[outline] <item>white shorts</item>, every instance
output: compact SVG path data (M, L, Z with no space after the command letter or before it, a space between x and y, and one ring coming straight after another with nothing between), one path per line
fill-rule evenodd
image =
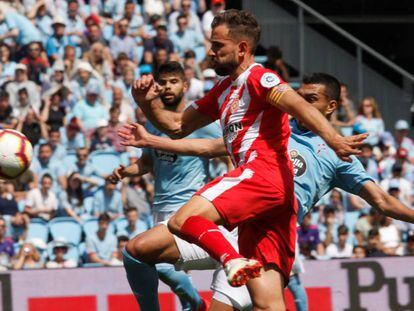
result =
M190 243L174 235L175 242L180 253L180 258L174 265L176 270L182 270L186 271L191 270L215 270L213 277L211 288L214 292L213 297L216 300L240 310L251 310L251 300L246 286L236 288L229 285L224 271L220 264L216 261L206 252L198 246ZM220 230L230 243L238 250L237 237L237 228L231 232L220 226ZM160 223L167 225L167 220Z
M173 211L171 212L153 212L153 220L154 224L164 223L165 221L165 226L167 222L176 212L177 211Z

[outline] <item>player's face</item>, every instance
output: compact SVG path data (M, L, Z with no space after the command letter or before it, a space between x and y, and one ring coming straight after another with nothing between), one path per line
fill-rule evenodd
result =
M187 88L187 83L183 79L183 78L177 75L161 74L158 80L158 83L161 87L160 96L162 101L164 105L171 107L177 106L181 101Z
M208 53L211 61L211 65L218 75L224 76L232 74L239 66L238 53L238 43L234 39L230 37L228 27L225 25L219 25L212 30L211 41L211 47Z
M325 86L321 84L302 84L298 90L298 94L304 98L308 102L321 112L325 116L329 115L330 110L330 104L331 102L329 98L326 94Z

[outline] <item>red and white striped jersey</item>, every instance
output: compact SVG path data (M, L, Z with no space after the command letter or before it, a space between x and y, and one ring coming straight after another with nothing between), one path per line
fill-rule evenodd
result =
M288 115L267 102L266 97L272 88L284 82L275 72L264 68L259 64L253 64L234 81L230 77L226 77L219 81L205 97L195 102L193 106L197 111L208 116L213 120L220 119L225 144L234 164L240 166L258 157L262 158L269 157L279 162L277 155L283 155L280 160L285 161L288 139L290 135L290 129L288 121Z

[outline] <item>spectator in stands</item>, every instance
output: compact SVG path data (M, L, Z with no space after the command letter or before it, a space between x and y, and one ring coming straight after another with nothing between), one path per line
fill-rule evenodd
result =
M89 83L86 89L86 98L77 102L73 109L73 116L77 117L79 121L81 128L88 131L90 135L97 126L99 121L104 120L109 120L108 111L104 107L99 100L100 88L98 84L94 83Z
M349 96L348 88L346 84L342 83L341 84L340 101L338 102L338 106L334 113L333 113L331 121L333 125L337 127L343 135L347 136L352 134L352 127L355 121L355 110L354 105Z
M0 41L3 41L8 38L13 38L17 46L24 52L27 48L28 44L34 41L37 42L41 42L42 40L41 35L38 29L32 24L30 20L23 15L13 11L9 10L7 12L1 9L0 14L0 24L5 24L7 29L6 33L0 34Z
M123 124L125 123L134 122L135 120L135 114L134 109L133 109L131 104L127 101L123 94L123 89L117 86L113 86L112 91L112 107L120 110L119 121L119 122Z
M94 194L93 211L94 216L97 217L104 213L108 214L112 220L116 219L123 214L123 210L122 197L120 191L116 189L116 185L109 182L110 181L105 181L105 185Z
M137 209L132 207L130 207L126 209L125 214L126 217L128 222L127 226L125 227L121 234L128 236L130 239L134 237L138 234L150 229L144 221L140 220L140 216Z
M320 239L319 234L318 228L316 225L312 225L312 218L311 214L307 214L304 218L302 223L298 229L298 241L299 245L302 254L307 252L303 250L304 245L305 246L309 247L311 252L314 253L316 252L316 255L324 255L324 248L323 244Z
M352 251L352 258L357 259L362 259L367 257L367 252L366 248L362 245L355 245Z
M61 142L64 147L65 147L67 152L71 151L75 151L80 148L85 148L86 144L85 138L81 130L80 126L76 117L72 117L66 126L60 128L61 134Z
M132 103L130 95L132 86L135 80L135 72L133 67L127 66L123 68L122 74L122 78L117 79L114 84L114 86L120 88L122 91L125 100L126 100L131 103Z
M401 148L406 150L407 151L408 157L411 163L414 163L414 143L412 139L408 137L409 131L409 125L407 121L403 120L398 120L395 124L394 128L395 130L394 134L395 140L394 146L396 150L397 150Z
M89 190L94 187L100 184L99 177L95 171L91 163L88 161L89 157L89 150L84 147L82 148L78 148L76 151L77 160L74 164L69 166L68 171L73 174L74 172L79 173L82 183L84 191Z
M270 46L267 51L267 59L264 65L267 68L277 72L280 77L285 81L289 81L290 77L288 69L283 59L283 55L281 49L277 46Z
M155 73L159 71L157 70L161 67L160 66L168 62L170 57L168 53L167 49L163 48L159 48L155 51L154 56L154 60L152 66L152 71Z
M85 25L80 15L79 8L79 4L77 0L69 0L68 2L67 13L64 18L66 26L66 30L65 34L69 37L70 42L77 46L81 45L83 34L85 30Z
M23 133L26 136L33 146L37 144L42 136L42 131L46 131L46 127L38 115L33 109L29 109L26 114L21 115L18 119L18 124L17 122L16 130Z
M168 28L170 33L174 33L178 30L177 19L178 15L183 15L187 17L188 19L188 28L194 31L199 34L202 34L201 22L198 16L195 12L191 10L191 4L192 6L191 0L181 0L181 4L180 9L171 13L168 19Z
M116 260L113 260L113 264L114 263L117 265L122 266L123 264L123 257L122 252L129 240L128 236L122 235L118 235L117 240L118 242Z
M59 207L63 213L73 218L78 222L82 222L82 217L85 213L84 204L84 191L82 187L82 182L80 174L76 172L74 172L69 175L68 180L68 186L66 190L59 193Z
M111 139L109 138L108 133L108 121L103 119L98 122L95 129L94 133L91 139L91 146L90 148L91 152L98 151L96 150L103 151L113 151L114 147Z
M54 18L52 25L53 29L53 35L48 38L46 45L46 52L49 59L51 63L52 63L58 59L63 57L65 50L66 45L75 45L66 34L65 36L66 22L61 16L57 15Z
M37 248L45 249L46 247L45 243L41 240L37 239L31 239L23 244L14 260L13 265L13 270L30 269L38 269L44 267L44 263L39 252Z
M66 189L66 179L65 175L66 169L61 163L61 162L52 158L53 152L53 148L50 143L44 143L39 146L39 152L38 156L33 159L30 169L34 173L36 182L43 177L44 173L50 175L54 181L54 189L59 189L58 184L61 189Z
M334 188L330 193L328 205L332 206L335 210L335 222L338 224L343 224L345 221L345 209L343 205L343 196L342 192L338 189ZM323 213L323 209L320 209L322 212L320 215L318 222L321 223L325 222L324 216Z
M125 190L125 194L126 203L125 205L129 208L133 208L137 210L140 217L143 221L145 221L148 227L152 227L152 218L151 207L150 202L152 201L153 189L152 185L142 177L138 176L134 176L129 179L128 184ZM133 161L138 159L137 155L133 154L130 154L130 158Z
M375 146L379 144L381 137L384 132L384 123L376 101L373 97L365 97L361 102L359 107L358 114L355 120L355 124L354 128L359 128L358 132L360 131L369 133L368 139L366 138L365 142L373 146Z
M16 63L12 60L11 59L11 52L10 48L6 43L2 42L0 44L0 86L3 86L5 83L13 81L15 74L15 67Z
M104 213L99 216L99 226L98 230L95 235L88 236L86 240L86 251L89 257L90 262L104 265L105 266L110 266L113 264L113 260L117 258L117 243L116 239L114 235L108 232L109 223L111 218L108 214Z
M71 90L73 94L75 103L76 102L84 100L87 94L87 87L91 85L96 88L93 90L99 92L96 94L103 94L103 89L99 79L100 78L89 63L84 61L80 61L76 66L76 72L72 79L71 86Z
M46 173L42 176L40 190L39 188L35 188L29 191L26 198L24 211L32 218L39 217L47 221L54 217L58 207L58 202L55 194L52 189L53 183L53 179L51 175Z
M135 39L137 43L142 41L142 37L144 33L144 21L141 15L137 13L136 6L136 2L133 0L126 0L125 2L124 9L124 13L123 18L127 19L128 21L128 35Z
M113 58L117 58L120 53L125 53L131 61L132 60L136 65L139 62L137 52L136 42L128 33L129 21L125 18L121 18L117 23L117 31L112 38L110 42L110 50Z
M188 27L188 17L182 14L177 17L177 22L178 27L178 31L171 33L170 38L174 45L175 51L180 57L184 57L184 53L189 50L193 50L196 54L196 59L200 61L204 59L205 55L204 38L201 33L198 33Z
M82 46L81 44L82 54L83 54L89 51L91 47L94 43L100 43L106 47L108 45L102 36L102 32L101 29L99 25L95 23L90 23L92 24L87 25L87 30L83 36ZM105 48L105 54L109 53L109 49Z
M63 161L63 160L66 155L66 151L65 147L61 144L61 137L59 129L57 127L53 127L47 132L47 136L43 137L45 141L49 143L52 148L52 159L56 161ZM35 147L35 154L38 151Z
M5 268L9 268L11 265L11 261L14 255L14 251L13 242L11 238L7 237L6 236L7 225L5 219L2 217L0 217L0 270L5 270Z
M383 252L388 255L394 256L403 254L403 250L401 244L401 240L400 233L397 227L393 222L392 218L382 215L380 217L380 225L379 229L380 239L383 246Z
M156 29L156 36L152 38L145 41L144 46L144 63L149 64L153 64L154 60L154 55L157 50L162 48L166 50L169 56L174 52L174 45L168 37L168 31L166 26L161 24Z
M46 123L50 128L58 129L64 125L66 113L65 109L62 104L63 99L63 95L61 89L59 89L49 97L44 97L44 105L41 112L41 116L42 121Z
M414 256L414 232L412 231L411 230L408 234L406 245L404 251L404 256Z
M52 26L53 20L48 14L48 12L45 1L36 1L29 11L27 13L27 17L35 24L37 28L40 32L42 38L42 42L45 44L49 36L53 35L53 30Z
M54 259L53 257L48 260L46 264L46 268L50 269L63 268L73 268L77 267L78 264L72 259L65 259L65 255L67 254L69 247L69 246L64 239L60 238L60 239L55 240L51 243L53 248L53 253Z
M215 16L219 13L225 10L226 5L225 0L212 0L211 3L211 9L207 11L203 14L202 21L202 25L203 31L205 38L209 40L211 36L211 24Z
M164 23L162 16L159 14L153 14L152 16L151 14L148 23L149 24L144 25L144 39L147 40L151 38L156 36L156 29L160 24Z
M325 249L327 247L338 240L337 234L338 228L338 221L336 217L336 209L334 206L326 205L323 210L323 214L324 222L318 225L319 237L323 244Z
M188 86L184 96L187 102L192 102L197 100L203 97L204 95L204 83L200 80L196 78L195 77L195 73L192 67L185 67L185 73L186 81Z
M119 136L118 135L118 130L121 128L122 124L120 121L120 109L117 107L111 107L109 111L109 120L108 125L106 129L107 133L106 134L107 137L111 142L112 147L115 151L120 152L124 152L125 150L125 146L121 145L121 140Z
M349 243L347 243L349 235L348 232L348 228L344 225L342 225L337 228L337 232L338 240L336 243L331 243L327 246L326 251L326 255L330 257L331 258L348 258L352 257L353 250L353 246Z
M8 191L6 183L6 181L0 179L0 215L10 215L14 216L15 214L19 212L17 203L15 199L14 198L12 193Z
M204 70L203 69L202 76L204 79L204 93L206 93L210 91L218 81L218 78L216 73L213 68L208 68Z
M368 215L359 218L355 226L356 233L355 234L356 238L358 239L357 235L361 235L360 241L364 241L368 238L368 234L371 229L375 228L379 225L380 215L378 211L374 208L371 208Z
M18 107L18 91L24 88L28 91L28 97L32 110L33 108L38 114L40 110L40 92L38 86L32 81L28 80L27 66L23 64L17 64L15 67L15 78L13 82L8 83L5 89L10 95L10 102L13 107Z
M49 64L46 56L43 52L41 43L37 42L31 42L28 46L28 55L19 62L26 65L28 70L28 79L34 82L38 85L42 84L43 77L46 73L47 69L49 68Z
M372 177L375 181L379 181L380 180L379 171L378 165L375 159L373 152L373 147L371 144L365 143L360 147L361 151L360 155L358 157L359 161L360 161L370 177Z
M71 90L70 83L65 73L65 69L64 65L63 60L59 59L53 65L51 69L51 74L49 78L44 80L42 85L43 93L43 98L47 97L59 90L63 93L62 96L62 100L68 101Z
M76 49L74 46L68 45L64 48L64 53L63 60L65 72L68 77L70 77L74 76L74 75L78 69L79 64L83 61L77 59L76 54Z
M8 93L4 91L0 91L0 128L5 129L9 129L7 128L13 129L16 127L17 123L17 118L15 118L15 114L13 113L13 109L11 105L10 106L9 95Z
M383 245L380 238L380 236L379 229L375 228L370 230L368 234L367 245L367 257L383 257L388 256L384 253L383 249Z
M110 54L105 52L105 48L103 44L98 42L92 44L89 51L85 52L83 57L85 61L89 62L94 70L104 79L104 81L108 82L113 80L112 63L112 59Z
M392 168L392 177L382 180L380 184L384 191L388 191L391 189L395 189L399 191L399 199L405 204L409 206L413 203L412 184L406 179L402 175L403 170L403 166L401 162L397 161Z

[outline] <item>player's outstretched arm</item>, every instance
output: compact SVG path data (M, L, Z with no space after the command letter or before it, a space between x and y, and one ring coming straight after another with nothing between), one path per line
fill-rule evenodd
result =
M345 161L350 162L352 161L349 155L357 155L361 152L359 149L363 143L363 140L369 135L365 134L347 137L343 137L336 131L325 117L314 107L299 95L287 84L282 84L274 87L269 93L267 99L269 103L290 114L304 124L305 127L316 134L322 137L333 150L337 153L338 157Z
M209 117L198 112L194 108L190 107L182 112L175 112L165 109L159 98L160 88L155 81L152 75L147 75L134 82L131 92L133 97L151 123L157 128L171 137L176 139L185 137L195 130L213 122Z
M114 170L107 178L108 181L115 184L125 178L130 177L137 176L141 176L151 171L152 169L152 164L151 160L149 156L144 153L139 160L132 164L126 167L122 165L114 169Z
M224 142L222 138L212 139L181 139L173 140L166 137L162 137L150 134L146 130L142 125L135 123L131 124L125 125L118 131L118 135L122 138L121 144L125 146L133 146L139 148L151 148L183 155L197 156L202 157L210 158L227 155L227 153Z
M399 200L392 196L387 193L383 190L376 184L372 181L367 181L361 189L358 195L368 202L372 206L381 212L385 215L389 217L407 222L414 223L414 211L400 202Z

